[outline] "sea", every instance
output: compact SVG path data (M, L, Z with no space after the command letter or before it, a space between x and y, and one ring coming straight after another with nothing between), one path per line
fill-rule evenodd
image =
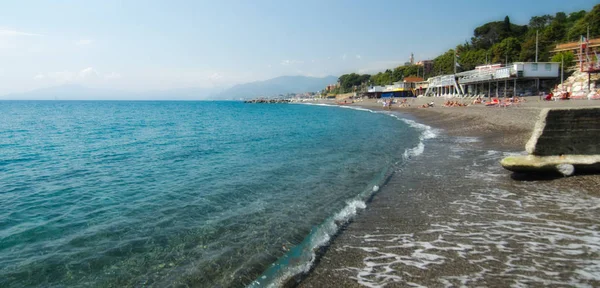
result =
M245 104L241 102L96 101L0 101L0 287L138 287L142 286L237 287L276 287L310 271L322 252L353 218L368 206L369 202L395 171L406 169L411 160L423 153L425 142L437 135L431 128L395 114L321 105L269 104Z

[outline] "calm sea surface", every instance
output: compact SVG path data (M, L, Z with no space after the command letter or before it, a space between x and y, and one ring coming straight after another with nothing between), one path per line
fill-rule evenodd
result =
M241 287L252 284L262 286L306 270L312 260L315 249L322 245L358 210L363 208L375 185L380 185L395 166L402 165L407 153L419 147L421 131L396 118L383 114L329 107L278 104L266 105L231 102L16 102L4 101L0 106L0 287L122 286L175 285Z

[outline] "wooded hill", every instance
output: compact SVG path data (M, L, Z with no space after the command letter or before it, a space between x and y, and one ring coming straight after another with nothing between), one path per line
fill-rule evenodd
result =
M510 22L510 18L506 16L503 21L490 22L474 29L473 36L470 41L460 44L435 58L432 71L423 71L423 67L414 65L404 65L372 75L366 74L361 75L354 73L339 76L340 87L336 92L348 92L370 85L384 85L403 80L405 77L418 75L428 77L444 74L451 74L454 70L454 52L459 55L459 71L471 70L477 66L487 63L509 63L519 61L535 61L536 31L538 35L538 61L542 62L547 61L561 62L561 57L564 57L565 66L572 65L575 57L572 53L568 52L562 55L555 55L553 60L550 56L550 52L556 44L581 40L582 35L586 35L589 26L590 38L600 37L600 4L595 6L588 12L584 10L567 14L563 12L559 12L554 15L533 16L527 25L517 25Z

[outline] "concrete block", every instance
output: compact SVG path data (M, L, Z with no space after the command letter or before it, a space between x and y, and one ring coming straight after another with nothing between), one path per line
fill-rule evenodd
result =
M541 111L540 118L536 124L531 137L526 146L526 151L530 154L538 156L579 155L600 155L600 108L570 108L568 109L545 109Z
M578 155L556 156L543 156L525 155L523 156L513 156L507 157L501 160L501 165L506 169L514 172L529 173L550 172L559 173L565 176L570 176L576 171L598 171L600 168L600 155Z

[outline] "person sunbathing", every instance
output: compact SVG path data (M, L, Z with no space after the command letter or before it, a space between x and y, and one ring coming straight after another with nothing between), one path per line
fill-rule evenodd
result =
M546 101L552 101L553 96L554 96L552 92L551 92L543 99Z
M479 95L473 102L472 104L480 104L482 103L482 99Z
M493 98L490 102L485 105L487 106L491 106L498 105L500 103L498 98Z

